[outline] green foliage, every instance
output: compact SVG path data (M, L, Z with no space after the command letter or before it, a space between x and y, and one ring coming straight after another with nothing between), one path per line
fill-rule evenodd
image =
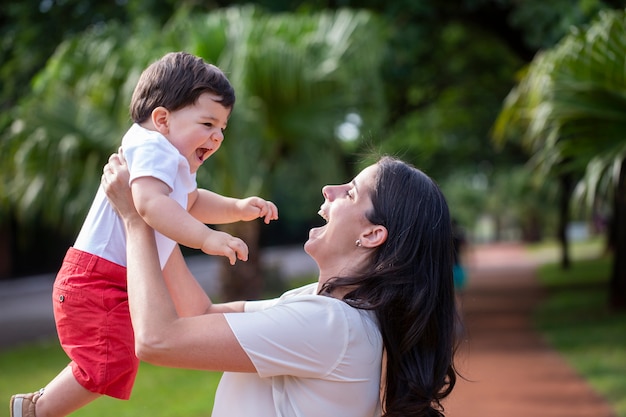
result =
M32 94L24 98L13 113L13 122L0 144L0 151L3 169L0 175L5 186L8 200L13 203L19 220L27 222L39 219L62 230L77 229L86 212L100 180L101 168L109 154L117 148L124 123L128 120L126 98L128 72L132 73L130 54L118 55L112 52L120 49L128 34L120 25L112 24L104 28L99 28L62 44L44 70L36 77Z
M483 173L472 171L456 171L442 182L441 186L448 200L452 215L466 227L472 227L481 216L489 215L497 224L496 239L521 239L527 242L537 241L547 235L554 235L556 214L554 204L556 191L555 184L549 181L535 182L531 180L529 172L522 166L487 170Z
M326 180L344 177L342 147L334 131L350 111L363 115L365 129L376 132L385 115L379 76L380 55L375 52L383 46L377 22L368 13L343 10L306 15L267 15L251 6L218 10L212 13L193 13L182 7L164 27L148 19L139 19L131 26L109 23L98 26L61 44L42 72L35 79L33 90L14 111L12 124L0 144L1 179L8 201L14 205L22 222L38 218L59 228L77 230L99 183L102 165L119 144L122 134L129 127L128 104L135 84L142 70L151 62L170 50L184 50L199 55L223 68L233 83L238 96L224 145L198 175L199 184L227 195L273 194L271 187L290 189L295 192L285 197L292 204L284 209L298 218L301 206L319 198L319 188ZM289 174L295 165L302 171L295 175Z
M441 85L421 84L415 83L409 92L409 100L420 106L403 116L392 128L389 135L382 144L383 151L402 155L435 177L443 179L450 173L458 169L462 171L483 171L503 163L511 163L510 155L498 154L489 142L489 132L494 118L501 106L501 99L511 87L510 75L521 64L501 42L478 30L473 30L457 23L450 23L439 30L441 37L435 41L439 46L434 61L447 63L438 68ZM425 71L430 70L424 63ZM484 70L492 67L491 71Z
M4 82L1 97L3 111L15 105L19 97L27 97L18 109L0 112L0 163L0 223L14 211L22 222L35 218L73 235L97 184L98 171L128 125L127 105L134 82L145 65L172 49L187 49L224 68L237 86L238 100L223 148L199 175L200 184L230 194L247 194L260 191L282 203L281 219L304 221L311 206L318 205L320 185L350 177L353 161L372 149L405 157L445 184L462 177L486 178L520 161L520 146L515 140L496 150L488 140L489 131L518 69L542 47L550 47L574 26L584 27L601 8L620 6L620 1L583 0L547 2L540 0L456 0L447 2L402 0L384 3L367 0L326 1L262 0L250 6L211 10L218 5L247 4L243 1L203 3L198 1L140 0L102 4L84 0L42 1L37 8L30 3L11 0L0 10L2 43L0 47L0 75ZM20 173L4 155L16 145L3 143L13 135L31 146L30 157L47 154L56 161L86 161L82 170L43 164L49 172L37 175L24 168ZM609 188L608 167L616 161L609 154L596 156L587 166L586 195ZM70 160L56 144L42 145L60 130L32 133L41 126L41 119L73 127L76 144ZM338 142L335 130L350 112L361 116L360 139L354 142ZM470 199L474 205L466 216L490 205L476 194ZM40 182L44 179L60 186L60 198ZM32 75L45 66L44 72L37 77L34 95L31 91ZM69 180L69 171L82 173L81 182ZM522 127L509 124L508 133L520 134ZM44 204L59 205L42 213ZM455 207L463 207L462 201L451 201ZM29 183L29 192L19 188ZM491 188L482 195L491 196Z
M28 88L31 79L43 66L58 45L69 35L79 33L94 25L110 20L126 21L128 17L126 9L118 2L95 2L87 0L77 0L25 2L17 0L5 0L0 11L0 39L0 77L3 81L3 87L0 93L0 108L5 109L15 104Z
M282 185L273 182L288 182L295 178L309 178L299 184L300 191L289 196L293 207L307 204L299 198L313 195L311 185L317 199L319 187L327 180L345 176L341 163L343 151L334 130L351 110L363 115L366 129L377 130L384 115L379 75L380 57L364 52L382 48L375 22L369 14L344 10L307 15L280 14L266 15L251 7L229 10L225 17L229 20L229 51L222 67L233 69L228 73L238 93L238 101L229 124L225 146L215 157L206 173L220 185L233 180L229 171L235 170L242 184L232 184L225 192L251 193L252 178L259 182L267 181L282 194Z
M512 27L521 29L526 43L536 48L548 48L554 45L569 32L571 28L581 26L585 24L602 9L608 7L600 0L553 0L549 2L541 0L527 0L517 4L511 15L510 23Z
M458 22L449 22L437 30L432 36L441 36L433 41L439 46L432 54L433 63L443 63L437 67L439 77L437 83L414 83L409 93L409 100L418 107L396 122L387 135L377 146L384 152L397 155L411 162L437 180L443 187L453 214L463 225L472 226L480 216L486 213L513 215L519 201L510 197L517 195L514 189L498 186L496 182L499 171L505 177L521 159L515 152L501 152L492 145L488 136L493 120L501 106L501 101L511 87L511 74L522 64L506 47L504 43L482 30L469 27ZM433 64L424 62L424 71L434 71Z
M391 24L387 27L389 41L383 69L389 106L388 133L383 137L368 135L356 152L367 152L371 149L401 156L426 171L449 189L460 190L468 184L487 180L485 189L467 188L461 193L447 192L451 205L470 225L483 210L495 208L492 200L508 201L507 206L500 205L497 212L524 212L514 206L535 203L534 213L543 213L547 202L542 194L522 194L497 185L494 177L501 171L504 177L511 166L525 161L524 153L517 144L509 142L507 147L494 148L490 140L490 132L494 120L501 108L502 101L513 84L515 74L523 64L523 59L533 56L538 47L551 46L570 30L570 25L587 23L605 4L597 0L560 1L555 4L536 0L519 2L505 0L496 3L482 0L463 0L451 2L400 1L384 4L367 1L340 2L341 5L375 10ZM283 10L296 7L293 1L267 0L257 3L272 10ZM334 2L296 2L302 8L338 7ZM517 195L521 200L513 200L512 195ZM515 221L524 222L526 218L522 217ZM525 192L533 188L525 185ZM551 224L547 219L543 219L544 224Z
M551 343L562 353L572 365L597 391L611 402L620 417L626 416L626 400L623 395L626 389L626 314L612 312L607 307L607 283L610 272L610 259L604 258L577 261L567 272L555 264L548 264L541 267L538 272L539 279L548 291L547 299L542 303L536 314L537 325Z
M581 176L587 169L587 176L579 184L586 192L589 207L598 195L606 195L617 180L616 174L626 153L626 143L623 139L626 128L626 80L623 76L626 70L626 60L616 58L626 56L626 18L623 11L605 11L600 14L592 26L585 30L575 29L552 49L543 52L533 61L517 87L511 91L495 126L495 139L501 141L521 132L524 144L533 154L532 162L541 176L551 173L573 172Z

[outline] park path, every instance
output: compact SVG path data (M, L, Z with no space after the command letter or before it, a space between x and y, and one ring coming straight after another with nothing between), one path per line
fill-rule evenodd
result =
M614 411L566 362L559 354L550 347L532 327L531 314L543 295L535 275L537 260L531 257L522 246L514 244L479 245L469 250L466 258L468 270L468 284L463 300L464 319L467 329L467 337L460 350L457 360L457 367L466 380L459 378L455 389L444 403L446 417L615 417Z

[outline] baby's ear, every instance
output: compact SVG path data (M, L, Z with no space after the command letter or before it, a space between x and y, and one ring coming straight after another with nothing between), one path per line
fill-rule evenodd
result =
M382 245L386 241L388 234L386 227L379 225L372 225L366 232L362 234L360 240L363 247L373 248Z
M161 134L165 135L169 133L169 120L170 112L165 107L159 106L152 111L151 116L152 122L155 127Z

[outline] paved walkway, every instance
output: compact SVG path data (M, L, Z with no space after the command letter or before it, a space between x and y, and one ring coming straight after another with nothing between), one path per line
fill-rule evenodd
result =
M444 404L446 417L614 417L615 414L605 401L590 388L554 350L549 347L532 327L530 315L543 296L535 277L536 262L519 246L512 244L475 247L468 256L468 287L463 300L464 317L468 331L468 338L463 345L457 361L459 370L467 380L459 379L456 388Z

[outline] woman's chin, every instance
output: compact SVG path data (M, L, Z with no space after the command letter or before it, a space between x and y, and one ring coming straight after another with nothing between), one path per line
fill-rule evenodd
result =
M316 243L320 238L322 234L322 231L323 227L318 227L310 229L309 234L308 240L306 241L304 245L304 249L307 254L311 255L310 249L314 249Z
M309 240L316 240L322 238L325 229L325 225L323 226L315 227L310 229L309 234Z

